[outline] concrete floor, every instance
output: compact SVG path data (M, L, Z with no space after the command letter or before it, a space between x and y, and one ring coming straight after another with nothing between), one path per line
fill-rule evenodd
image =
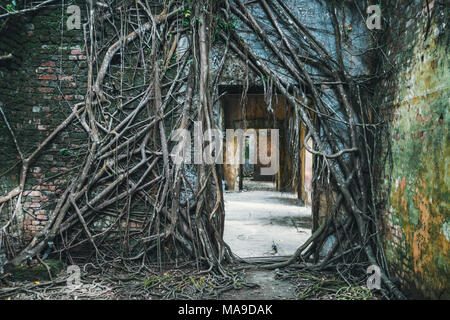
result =
M312 220L310 207L302 207L298 205L295 194L274 191L274 184L269 182L259 182L245 181L243 192L232 192L226 191L224 195L225 205L225 224L224 241L228 243L235 254L242 258L293 254L298 247L306 241L311 234L311 228Z

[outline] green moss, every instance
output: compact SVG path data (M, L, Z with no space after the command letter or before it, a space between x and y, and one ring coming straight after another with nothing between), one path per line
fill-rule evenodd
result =
M397 242L385 241L388 260L392 267L402 279L405 289L409 292L416 290L420 296L431 298L444 297L448 292L446 284L441 280L450 278L450 244L443 231L443 225L449 218L448 201L449 195L448 159L450 150L448 144L449 136L450 115L448 107L450 82L450 76L445 44L438 39L445 37L444 33L436 31L440 24L434 21L430 28L427 40L423 41L423 34L407 31L415 35L410 44L404 41L397 46L402 52L398 53L397 58L400 63L398 70L389 86L395 86L396 90L390 98L393 102L392 107L395 115L391 123L392 133L392 169L388 163L385 170L392 175L393 185L389 194L391 216L390 221L402 235L396 235Z
M12 275L15 281L35 281L50 280L48 272L45 266L41 264L32 267L26 266L20 266L16 268L10 272ZM63 270L63 266L62 262L58 260L49 259L44 261L50 268L50 271L53 278L57 275Z

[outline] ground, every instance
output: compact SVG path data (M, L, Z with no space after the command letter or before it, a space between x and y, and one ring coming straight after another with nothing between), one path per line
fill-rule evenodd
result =
M47 270L37 262L33 268L25 266L20 269L20 277L0 278L0 299L123 299L208 299L231 300L284 300L307 299L370 299L377 298L365 287L349 286L333 273L315 272L296 269L268 270L261 267L261 262L274 262L292 254L311 235L311 209L298 204L295 194L275 192L273 183L246 181L244 190L240 192L224 192L226 217L224 238L237 256L245 258L245 262L237 260L236 264L229 267L234 277L230 278L215 276L189 268L160 270L149 267L144 271L124 272L120 269L101 270L90 263L82 267L80 283L76 286L68 286L66 273L64 268L59 269L52 282L47 279Z
M251 288L246 288L239 290L234 290L223 293L220 299L227 300L291 300L296 299L295 290L295 286L292 282L284 280L275 279L275 274L273 271L263 270L252 270L245 272L247 281L257 284L258 286Z
M311 234L312 219L310 207L300 206L294 193L283 193L274 191L274 184L269 182L255 182L246 180L244 191L240 192L225 192L224 196L225 204L225 225L224 240L230 246L234 253L240 257L276 256L278 255L285 256L293 254L297 248L307 240Z
M331 272L318 272L295 269L271 270L266 270L250 265L237 264L233 267L241 269L231 278L227 278L199 272L192 269L181 269L130 274L126 273L121 273L117 270L102 271L94 270L91 264L82 267L83 273L80 284L73 286L67 285L67 276L64 272L52 281L34 281L6 282L8 286L2 286L0 281L0 300L137 300L181 299L186 300L293 300L316 299L326 300L333 299L343 300L358 299L379 299L380 295L376 292L372 292L364 286L350 286Z

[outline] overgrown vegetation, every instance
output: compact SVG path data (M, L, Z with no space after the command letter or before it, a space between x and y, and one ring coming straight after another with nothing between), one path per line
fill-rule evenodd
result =
M11 201L15 206L6 224L2 226L0 247L8 250L9 266L17 266L31 257L40 256L54 241L56 253L70 254L84 249L85 257L102 268L119 263L125 266L173 263L179 264L189 263L219 277L233 278L227 264L234 260L231 250L223 241L224 211L221 179L215 165L173 165L170 160L170 134L177 128L193 130L193 121L201 121L204 130L215 127L214 104L219 98L218 81L230 52L234 52L263 83L267 102L275 92L284 96L294 111L292 115L297 122L291 126L289 148L294 157L303 146L315 155L315 183L319 186L329 185L335 196L327 216L308 241L287 261L265 266L273 269L314 260L313 270L339 269L343 278L350 279L350 273L363 271L372 264L381 266L385 297L404 297L391 281L380 238L379 214L374 201L374 133L380 120L375 107L369 104L367 87L380 75L355 75L348 65L349 53L345 43L353 31L346 23L347 4L334 1L319 1L331 18L336 51L331 53L282 0L263 0L246 5L240 0L186 2L174 0L161 2L156 9L138 0L127 2L112 2L106 8L89 3L88 21L84 28L88 73L86 101L72 106L72 114L32 153L26 154L16 145L22 164L20 185L0 199L0 207ZM21 202L30 165L55 136L66 129L71 122L85 130L89 137L84 154L78 156L83 164L67 184L50 216L48 224L23 248L18 247L16 216L22 214ZM325 280L316 285L332 290L336 296L344 298L350 296L371 297L367 291L349 285L344 289ZM213 79L210 72L210 52L212 41L220 38L226 49ZM238 26L250 31L271 58L263 57L250 40L241 36ZM336 240L327 256L319 261L317 257L325 242L332 234ZM190 279L203 290L218 284L210 277ZM299 142L299 120L308 128L305 144ZM309 287L299 292L299 297L314 297L318 288ZM146 278L144 287L161 285L161 278ZM183 290L185 279L180 282L171 278ZM378 47L374 38L369 40L373 49ZM309 139L313 140L313 150L306 143ZM264 25L256 15L264 16Z

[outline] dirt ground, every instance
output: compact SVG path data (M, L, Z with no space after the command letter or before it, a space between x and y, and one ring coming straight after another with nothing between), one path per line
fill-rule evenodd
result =
M219 299L224 300L296 300L294 284L289 281L283 280L275 279L275 274L273 271L261 270L252 270L245 272L247 282L258 284L258 286L254 288L246 288L238 290L234 290L223 293Z
M82 276L77 286L69 286L64 268L53 281L34 279L16 282L0 278L0 299L15 300L53 299L58 300L102 300L143 299L147 300L164 299L206 299L229 300L285 300L308 299L372 299L377 297L363 287L352 287L338 279L332 274L278 270L267 270L256 267L251 261L261 261L285 258L293 253L311 235L311 212L309 207L299 206L295 194L275 192L273 183L246 181L244 192L225 192L226 221L224 239L238 257L254 257L230 267L235 275L234 278L215 276L188 268L163 271L149 268L146 272L124 273L117 270L102 270L86 264L82 269Z
M84 277L78 286L71 287L67 285L65 278L55 279L53 283L46 281L27 281L10 283L10 287L0 285L0 299L13 300L46 300L50 299L61 300L105 300L142 299L146 300L165 299L201 299L234 300L295 300L295 285L289 281L276 279L273 271L251 269L242 271L239 276L239 280L225 291L207 290L213 285L220 288L221 283L206 275L200 276L192 276L193 272L175 270L149 276L140 279L126 275L108 276L104 275L95 277L91 276ZM229 284L223 283L224 287Z
M371 291L364 286L349 285L332 273L291 270L263 270L253 267L249 267L242 270L233 277L223 278L189 269L167 271L133 275L116 272L105 274L84 274L79 284L72 286L67 285L67 276L63 274L52 281L29 281L0 283L0 300L166 300L171 299L194 300L329 300L373 300L382 298L379 293Z

